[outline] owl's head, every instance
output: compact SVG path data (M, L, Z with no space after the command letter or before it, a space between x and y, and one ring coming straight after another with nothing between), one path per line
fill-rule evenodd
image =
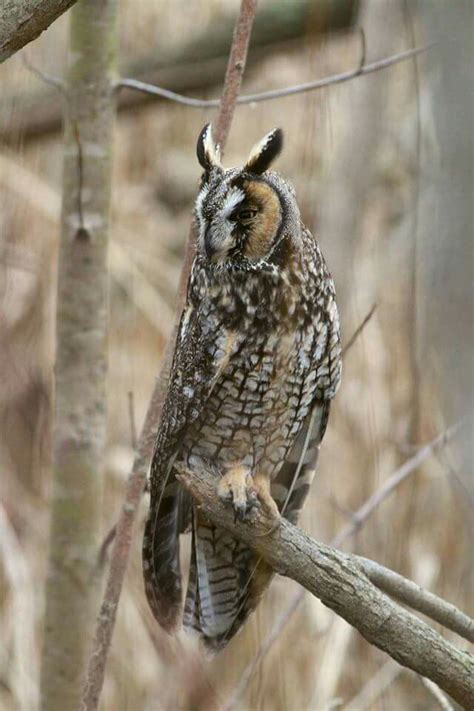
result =
M195 209L199 232L198 237L198 249L211 265L223 267L232 265L247 268L271 262L276 253L277 248L287 236L297 237L300 228L299 213L293 189L278 174L267 169L280 153L283 143L282 129L274 129L253 147L243 168L223 169L220 162L219 148L214 144L210 123L202 131L197 142L197 157L204 170L201 188L196 201Z

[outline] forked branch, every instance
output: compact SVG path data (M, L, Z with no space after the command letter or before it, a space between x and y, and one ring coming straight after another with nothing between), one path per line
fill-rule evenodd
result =
M373 645L386 652L400 664L431 680L467 709L474 706L474 658L444 639L428 625L394 602L370 581L357 557L344 553L312 539L300 529L283 519L277 529L271 535L264 535L272 525L263 511L254 522L235 522L232 513L216 496L214 476L203 470L193 470L192 474L182 470L179 480L197 501L201 511L215 525L228 531L247 545L270 564L275 571L298 582L354 627Z

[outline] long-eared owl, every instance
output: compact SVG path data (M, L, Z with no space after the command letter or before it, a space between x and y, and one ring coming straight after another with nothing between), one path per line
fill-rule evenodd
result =
M295 522L307 495L314 472L318 450L326 428L331 400L336 392L341 376L341 352L338 313L333 282L317 242L302 223L293 187L268 168L282 148L282 132L278 129L267 134L252 150L244 167L224 170L208 124L198 138L197 155L204 172L195 207L197 246L178 334L166 400L157 437L150 473L150 508L144 534L143 561L146 594L155 617L163 628L173 632L183 616L184 626L198 631L209 649L220 650L240 628L270 583L273 571L249 549L227 532L212 525L192 502L175 477L180 468L206 468L216 477L216 494L234 508L236 517L246 517L254 506L263 506L277 519L281 515ZM178 536L190 529L192 534L191 559L186 599L183 612Z

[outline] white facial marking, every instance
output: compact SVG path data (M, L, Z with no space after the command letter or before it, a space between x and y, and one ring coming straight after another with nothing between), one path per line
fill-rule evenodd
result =
M241 189L234 187L229 190L225 197L223 206L216 214L213 218L211 224L211 240L214 246L215 253L212 259L215 262L220 261L232 247L234 243L232 232L234 228L234 223L229 219L236 206L240 204L245 198L245 194Z
M198 239L202 249L204 245L205 221L202 215L202 206L205 199L209 191L209 187L206 183L199 193L195 205L196 215L198 220L199 226L199 232Z
M242 202L245 198L245 193L240 188L234 187L229 190L226 197L224 202L224 206L220 214L226 219L231 215L237 205Z

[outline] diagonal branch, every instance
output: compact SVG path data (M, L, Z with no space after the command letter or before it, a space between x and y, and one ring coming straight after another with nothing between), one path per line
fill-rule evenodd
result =
M392 474L377 491L372 494L351 517L350 523L343 527L340 531L332 540L330 545L337 548L360 529L372 514L385 499L394 492L399 485L411 474L416 471L423 462L446 445L458 430L460 423L450 428L423 447ZM225 704L223 711L230 711L235 708L246 689L257 667L267 655L287 624L302 602L306 592L304 588L297 592L293 599L278 617L260 647L257 653L245 668L233 692ZM345 347L346 353L354 341L354 336L358 335L369 319L368 315ZM370 313L374 313L375 305ZM451 629L449 624L444 625ZM413 605L415 609L422 610Z
M266 535L272 523L263 511L254 522L235 522L231 511L215 495L215 478L206 471L194 469L192 473L181 471L180 481L198 502L202 511L214 525L226 529L236 538L241 540L272 566L275 571L298 582L354 627L373 645L386 652L402 665L431 680L464 707L469 708L474 704L474 657L452 645L425 623L395 603L375 586L365 574L357 558L311 539L307 534L283 519L274 534Z
M411 474L419 468L422 463L437 451L441 449L454 436L461 426L463 422L458 422L416 452L414 456L405 461L383 484L373 495L368 498L365 502L351 517L351 521L338 533L333 542L334 547L338 547L344 540L361 526L375 510L381 502Z
M0 9L0 63L7 59L25 45L34 40L45 30L62 14L74 4L77 0L23 0L15 2L11 0L5 0Z
M100 695L104 679L106 662L111 643L118 605L129 556L134 526L140 501L143 493L147 473L165 397L175 340L175 334L169 341L160 375L153 391L137 446L135 458L126 487L125 498L117 524L104 596L97 620L95 635L84 687L81 708L85 711L95 711L98 707ZM256 11L257 0L242 0L231 49L222 102L217 121L220 130L217 137L223 152L229 130L244 70L252 25ZM193 229L191 228L185 255L176 307L177 322L184 303L186 287L194 251Z

